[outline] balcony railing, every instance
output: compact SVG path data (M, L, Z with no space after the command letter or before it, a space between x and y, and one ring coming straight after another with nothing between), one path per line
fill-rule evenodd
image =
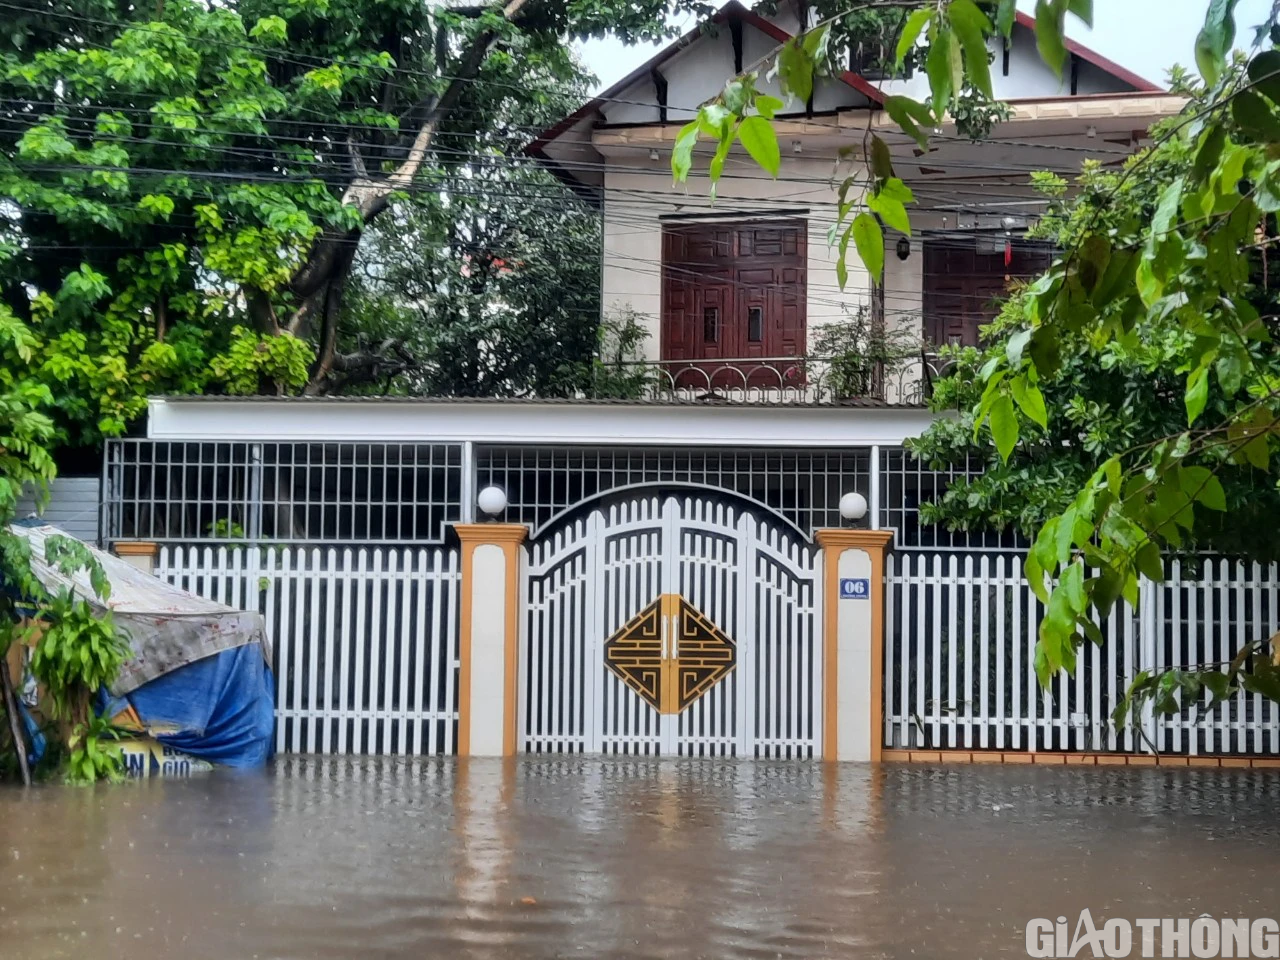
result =
M598 362L591 398L657 402L789 404L851 404L868 401L896 404L919 404L928 396L929 384L941 374L933 358L924 357L895 363L890 370L880 363L861 365L845 357L788 357L671 361Z

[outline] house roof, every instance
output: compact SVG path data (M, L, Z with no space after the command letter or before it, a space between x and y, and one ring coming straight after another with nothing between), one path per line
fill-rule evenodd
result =
M781 46L794 36L736 0L729 0L707 21L698 24L639 67L597 95L575 111L545 130L526 148L526 152L541 156L543 148L579 121L597 111L604 105L700 38L707 23L719 23L735 19L752 26L769 36ZM845 71L836 78L878 104L883 103L884 95L871 82L851 71Z
M780 45L792 39L793 35L736 0L729 0L711 19L694 27L642 65L597 95L573 112L542 132L524 151L551 164L555 163L543 152L546 146L577 123L594 113L638 81L646 77L656 68L698 40L706 23L716 23L737 19L754 27L772 38ZM1071 38L1063 38L1068 52L1142 92L1164 92L1162 88ZM876 106L883 104L885 97L881 90L858 74L845 70L835 78L867 97ZM1034 31L1036 22L1033 17L1018 10L1015 17L1018 25Z
M1119 80L1134 87L1137 91L1148 92L1165 92L1163 87L1151 82L1084 45L1064 36L1064 44L1068 52L1095 66ZM1015 15L1017 24L1034 31L1036 24L1035 18L1018 10Z

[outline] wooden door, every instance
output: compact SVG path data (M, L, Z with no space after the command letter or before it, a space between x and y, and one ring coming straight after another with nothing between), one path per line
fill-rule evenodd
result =
M979 345L980 328L995 318L1013 280L1034 278L1051 264L1051 252L1043 245L1010 239L1006 250L986 252L979 249L976 239L970 235L928 237L924 244L923 300L924 318L923 330L926 341L932 345Z
M663 308L661 356L680 387L776 386L802 375L799 365L786 362L784 358L804 356L806 341L806 225L802 222L789 220L728 224L673 225L665 230L663 248Z

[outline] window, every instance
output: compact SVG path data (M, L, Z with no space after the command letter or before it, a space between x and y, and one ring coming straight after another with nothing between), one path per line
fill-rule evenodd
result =
M717 343L719 338L719 325L718 308L714 307L705 307L703 315L703 334L704 342L709 343Z
M751 306L748 310L748 323L747 327L748 341L755 343L762 342L764 338L763 333L763 308L760 306Z

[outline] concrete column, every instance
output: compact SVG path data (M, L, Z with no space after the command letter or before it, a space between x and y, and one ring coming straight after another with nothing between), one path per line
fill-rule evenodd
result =
M154 574L159 547L155 542L133 541L118 541L113 544L113 552L124 561L149 575Z
M880 761L883 741L884 559L893 539L893 531L838 529L817 530L817 539L824 552L823 697L823 751L825 760L852 761Z
M461 590L458 751L460 756L494 757L515 755L516 749L518 646L520 606L521 545L529 532L523 524L480 523L455 525L461 544Z

